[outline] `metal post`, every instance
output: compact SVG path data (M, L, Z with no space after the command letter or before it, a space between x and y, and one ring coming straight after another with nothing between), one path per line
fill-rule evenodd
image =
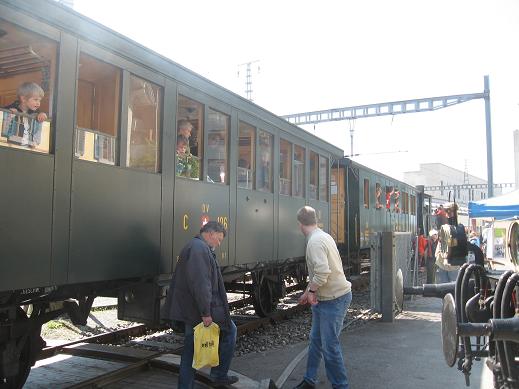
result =
M381 264L381 304L382 322L394 322L394 317L393 305L394 299L394 281L395 269L394 246L394 241L393 232L382 232L382 252L380 264Z
M492 140L491 119L490 100L489 77L488 75L484 75L484 94L485 108L486 130L487 156L487 165L488 187L488 198L493 197L493 173L492 150Z

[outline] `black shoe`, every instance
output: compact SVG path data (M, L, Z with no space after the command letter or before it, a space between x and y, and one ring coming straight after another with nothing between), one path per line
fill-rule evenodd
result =
M303 379L298 385L293 388L294 389L315 389L315 385L313 385L309 383L305 380Z
M238 382L239 378L236 376L228 376L225 378L212 379L211 384L217 386L224 386L231 385L237 382Z

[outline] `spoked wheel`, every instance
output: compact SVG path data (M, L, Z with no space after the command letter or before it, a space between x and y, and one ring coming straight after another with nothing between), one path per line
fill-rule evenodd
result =
M253 304L255 311L260 317L264 317L271 313L276 309L278 301L274 296L271 282L265 277L261 273L253 275Z
M2 378L0 376L0 389L19 389L23 387L30 372L32 366L35 362L36 356L43 347L44 342L40 336L39 331L25 335L19 338L15 341L17 350L20 346L21 348L17 374ZM22 308L18 308L17 313L17 319L22 321L29 320Z

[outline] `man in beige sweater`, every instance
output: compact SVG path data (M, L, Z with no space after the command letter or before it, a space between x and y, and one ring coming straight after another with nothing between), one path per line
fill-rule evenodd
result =
M352 299L351 284L345 277L341 259L336 244L331 236L317 227L317 218L315 209L306 205L297 212L297 217L302 233L307 237L306 259L309 275L309 285L299 300L299 304L311 303L312 315L312 323L306 373L303 380L295 389L314 389L317 382L317 374L320 362L324 358L326 374L333 388L348 389L348 383L347 374L343 359L340 341L340 335L346 313Z

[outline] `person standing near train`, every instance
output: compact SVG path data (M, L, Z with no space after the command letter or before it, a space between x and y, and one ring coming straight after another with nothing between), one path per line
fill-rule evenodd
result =
M335 242L332 237L317 226L317 216L314 208L306 206L298 210L297 217L301 231L307 239L306 260L309 276L309 283L307 288L299 299L298 304L310 303L312 311L312 322L306 372L302 381L294 389L314 389L317 383L317 374L321 359L324 359L326 374L333 388L348 389L347 373L343 358L340 340L340 335L346 313L352 299L351 284L345 277L341 259Z
M210 376L214 385L230 385L238 381L238 376L229 376L228 373L235 348L237 331L236 326L231 319L224 282L216 257L214 250L219 247L226 235L226 229L222 224L215 221L209 221L200 229L200 234L190 240L181 251L169 289L170 297L170 319L174 322L184 323L184 346L181 357L178 388L183 389L193 389L195 370L192 366L194 351L194 327L202 321L207 328L214 321L220 328L219 351L219 365L211 369Z

